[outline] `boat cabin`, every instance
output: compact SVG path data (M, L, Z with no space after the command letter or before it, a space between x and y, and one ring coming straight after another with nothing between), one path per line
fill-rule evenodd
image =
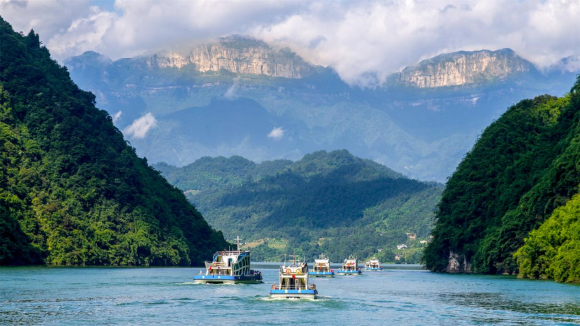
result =
M342 267L342 270L347 271L355 271L357 270L358 260L355 258L351 256L349 258L344 260Z

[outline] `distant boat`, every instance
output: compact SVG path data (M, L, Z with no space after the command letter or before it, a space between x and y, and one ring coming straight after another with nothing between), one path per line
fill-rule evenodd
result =
M271 288L270 295L273 298L287 298L316 299L318 293L315 284L309 284L309 275L306 262L297 263L294 255L294 260L292 264L286 265L286 262L280 267L279 274L279 280L278 284L273 284Z
M374 258L371 259L365 263L365 270L374 271L381 271L382 269L382 268L378 259Z
M315 263L314 264L313 269L310 270L308 274L313 277L334 277L334 271L330 268L329 259L324 256L324 254L322 254L319 259L315 259Z
M194 276L194 283L199 284L233 284L244 283L249 284L262 283L262 272L251 270L250 252L240 250L240 240L237 236L237 250L224 250L215 253L212 262L205 261L206 271L204 275L200 270L200 275Z
M338 275L358 275L362 274L361 270L358 267L358 260L351 255L348 259L345 259L342 265L342 266L337 272Z

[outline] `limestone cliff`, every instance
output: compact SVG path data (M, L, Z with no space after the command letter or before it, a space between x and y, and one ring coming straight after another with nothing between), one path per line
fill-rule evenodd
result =
M503 49L496 51L490 51L486 50L469 52L464 51L440 55L427 60L421 61L418 65L407 67L401 72L395 75L395 79L397 84L422 88L431 88L449 86L456 86L474 84L505 79L519 73L524 73L535 72L536 68L531 63L515 54L511 49Z
M451 273L471 273L471 263L469 263L466 256L457 254L450 250L448 264L444 272Z
M181 68L192 63L196 70L202 73L212 72L216 73L223 70L238 74L263 75L274 77L293 78L301 78L313 73L313 67L288 49L277 50L272 48L265 43L257 40L235 36L221 38L218 43L197 46L185 54L171 52L154 55L148 59L148 67L169 68Z

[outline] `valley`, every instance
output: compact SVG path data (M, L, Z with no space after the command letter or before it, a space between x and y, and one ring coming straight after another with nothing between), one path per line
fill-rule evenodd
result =
M420 182L406 177L377 163L355 157L346 150L329 152L321 151L312 153L295 162L284 160L267 161L257 164L238 156L211 158L207 157L180 168L161 163L154 166L170 182L180 188L214 228L222 230L228 240L240 235L256 259L262 261L278 261L291 250L302 256L312 258L324 253L333 261L339 261L351 254L363 259L373 256L379 256L381 261L395 263L405 256L408 262L419 263L421 255L422 241L428 241L433 221L433 213L443 188L441 184ZM396 249L399 244L406 244L409 248L401 250ZM395 255L401 256L396 261Z

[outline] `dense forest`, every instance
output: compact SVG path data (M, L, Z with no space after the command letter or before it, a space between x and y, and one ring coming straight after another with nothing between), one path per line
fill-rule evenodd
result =
M357 158L345 150L329 152L321 151L310 154L296 162L285 160L268 161L257 164L238 156L231 157L203 158L180 169L166 164L154 165L168 180L183 190L214 227L222 230L230 240L239 234L252 249L254 258L258 260L279 261L284 253L296 253L311 258L324 253L337 263L352 253L362 259L375 255L384 261L394 262L396 252L408 262L418 262L420 258L420 239L428 239L432 225L433 212L443 187L437 183L429 184L406 178L400 174L376 162ZM405 243L411 248L403 252L396 251L396 245ZM414 233L418 239L409 240L406 233Z
M96 108L94 94L80 90L71 80L67 69L51 59L49 52L39 41L39 36L32 31L27 36L14 32L7 22L0 18L0 265L34 264L77 265L189 265L199 263L211 256L214 251L227 246L222 234L213 230L179 190L172 186L143 160L135 155L135 150L126 143L121 132L113 126L111 117L104 111Z
M580 179L580 77L567 96L558 98L546 95L519 102L485 130L471 152L467 154L447 184L436 213L436 225L433 231L434 239L425 250L424 260L428 268L435 271L448 270L451 256L460 264L459 270L481 273L519 273L521 277L540 278L551 278L565 282L580 282L580 253L578 207L579 197L574 197L578 192Z

